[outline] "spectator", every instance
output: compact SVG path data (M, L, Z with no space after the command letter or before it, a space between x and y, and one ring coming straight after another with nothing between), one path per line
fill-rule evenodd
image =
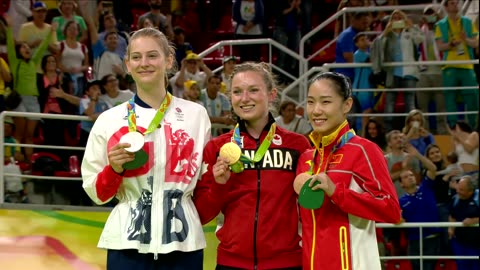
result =
M404 222L415 222L428 223L440 221L433 189L434 183L435 170L432 171L428 170L423 180L418 187L415 176L411 170L407 169L401 172L400 177L400 182L402 187L406 193L398 199L402 210L402 218ZM440 252L439 248L440 240L439 236L440 232L440 228L422 228L421 234L422 238L420 240L420 233L418 228L411 228L407 230L408 244L408 250L407 254L410 256L418 256L421 254L427 256L438 256ZM435 270L436 260L422 260L422 269L427 270ZM420 261L416 258L411 260L413 270L420 270ZM422 251L420 254L420 241L422 241Z
M479 245L480 241L480 234L479 227L468 227L479 223L480 212L479 201L479 190L475 188L472 180L469 176L465 176L460 179L457 188L457 193L454 197L451 203L449 221L452 222L462 222L465 227L448 228L448 232L452 243L453 252L455 256L480 256L480 249ZM475 270L480 269L479 260L475 259L471 260L467 260L457 259L456 261L458 270Z
M336 45L335 60L336 63L353 63L354 59L354 52L358 49L355 45L354 41L354 37L359 33L367 30L369 23L369 14L364 12L358 12L354 14L349 27L340 33L338 37ZM340 73L349 77L352 82L354 81L354 68L337 68L336 71Z
M99 39L99 36L96 30L96 27L92 19L87 17L86 22L89 27L90 37L90 42L91 42L94 60L94 65L93 69L94 73L94 77L98 80L100 80L105 76L113 73L116 77L123 78L127 77L127 73L123 65L123 57L120 57L116 52L119 44L118 41L118 35L116 31L110 32L105 35L103 41Z
M275 19L273 34L273 39L294 52L298 51L298 45L300 41L300 32L299 19L301 11L301 0L283 0L279 1L276 1L275 6L276 10L274 15ZM278 67L290 74L296 74L297 60L286 54L283 50L279 50L278 54L277 63Z
M223 69L221 73L222 81L225 85L229 85L229 81L235 67L237 63L237 58L234 56L225 56L223 59Z
M423 12L421 31L425 34L425 41L420 44L420 57L422 61L441 61L441 54L436 43L434 31L435 24L439 19L439 15L433 5L426 7ZM419 90L415 92L418 106L421 111L428 112L430 102L434 100L435 108L434 112L445 112L445 98L442 90L430 91ZM441 67L436 65L430 65L428 66L421 66L418 84L418 88L426 88L431 87L440 88L442 85L442 74ZM424 127L436 134L447 134L445 127L446 127L446 115L439 115L434 118L436 119L436 126L435 130L429 129L429 121L425 121Z
M149 0L148 2L151 10L143 14L138 18L138 22L137 29L140 29L145 27L144 23L145 19L149 19L152 23L154 28L156 28L166 35L169 40L173 40L174 35L173 30L171 23L171 15L166 16L161 13L161 9L162 1L160 0Z
M435 143L433 135L425 128L425 119L422 112L419 110L415 109L410 111L407 116L405 120L405 125L402 131L405 135L408 142L412 145L423 155L425 155L425 151L428 145Z
M9 143L16 144L19 142L14 138L15 128L15 124L12 118L8 116L4 118L4 137L3 139L4 143ZM6 162L10 162L11 158L14 158L15 161L22 161L24 160L24 156L21 150L20 146L4 146L4 157L3 161Z
M449 206L453 195L453 191L450 187L450 177L445 178L445 173L447 174L453 171L449 168L452 164L447 166L445 161L440 150L439 145L431 144L427 147L425 156L434 164L436 168L436 172L434 177L433 186L433 190L438 211L440 222L448 222L449 210ZM440 244L439 242L440 250L440 255L451 255L449 244L448 233L446 228L441 228L440 235ZM423 177L425 177L429 170L424 169ZM442 172L447 170L449 172Z
M184 60L182 60L180 69L170 80L170 84L172 85L172 89L173 95L179 97L183 97L183 90L184 82L188 80L195 80L198 84L202 90L205 86L206 78L212 76L213 73L198 55L194 53L189 53Z
M109 105L99 98L101 94L102 84L101 80L94 80L96 81L88 82L87 84L84 97L80 101L80 109L79 111L80 115L84 115L89 117L90 119L81 121L81 126L80 139L79 146L85 147L91 130L95 121L101 113L109 109Z
M188 54L193 52L193 48L191 44L187 42L185 42L185 30L179 26L175 26L173 30L174 34L173 42L175 47L176 61L176 63L181 63L182 61Z
M368 6L368 2L364 0L341 0L337 9L337 13L341 10L346 7L348 8L361 7ZM338 36L339 34L345 30L343 24L342 20L338 19L336 22L335 27L334 38ZM347 19L347 24L349 24L350 25L355 18L354 18L356 14L354 13L346 13Z
M363 132L363 136L367 139L373 142L378 146L381 148L384 153L387 151L387 146L386 135L382 125L379 121L374 118L369 118Z
M458 121L456 124L454 129L448 129L448 130L452 137L456 152L458 156L458 161L464 173L470 175L475 186L478 187L479 156L479 136L478 132L472 130L472 129L466 122L462 121Z
M208 78L207 83L207 87L201 91L200 99L204 105L207 110L211 123L214 124L232 125L234 122L231 116L231 106L227 96L218 92L220 91L221 77L215 74ZM216 137L218 135L223 133L223 129L218 129L212 128L212 136Z
M5 90L7 86L7 82L8 83L12 81L12 77L10 71L10 69L8 65L3 58L0 57L0 113L5 110Z
M478 46L478 29L468 17L459 15L460 8L458 0L445 0L444 5L447 16L438 22L436 25L435 35L437 42L438 49L443 52L443 60L449 61L458 60L475 60L474 51ZM473 67L473 64L453 65L449 64L444 66L442 70L443 82L443 87L455 87L460 86L469 87L473 87L472 89L458 90L445 90L444 94L446 105L447 112L457 112L457 97L462 97L467 111L478 111L479 107L478 102L478 86ZM477 119L476 114L467 115L468 123L473 127L477 125ZM448 115L447 118L450 125L457 121L457 115Z
M279 110L279 116L275 118L277 125L289 131L304 135L308 138L308 136L312 130L312 128L308 121L303 118L296 113L296 104L291 101L285 101L281 103Z
M403 169L409 169L415 174L418 184L421 179L421 172L420 163L418 159L414 158L408 158L409 154L405 151L407 146L404 135L398 130L394 130L387 133L386 137L388 145L390 151L385 155L387 162L390 174L395 186L397 193L398 197L404 196L404 190L401 188L399 180L400 180L400 174Z
M22 24L26 23L28 18L32 16L31 7L31 1L7 0L7 1L11 2L8 10L6 13L12 20L11 24L14 35L14 39L16 40L18 39L19 31L21 27Z
M119 80L112 74L106 74L101 80L102 86L106 93L102 95L98 98L107 104L109 108L114 107L123 103L130 99L135 95L132 91L128 89L124 90L120 90L119 85Z
M264 22L264 6L262 0L236 0L233 4L233 20L237 23L235 31L235 39L253 39L260 38L263 34L262 26ZM242 45L240 48L240 59L242 62L251 61L259 61L260 57L260 52L259 45Z
M37 85L39 92L39 98L40 109L42 113L61 114L78 114L78 107L80 102L80 98L69 93L73 93L70 88L72 83L68 76L64 76L57 72L57 61L54 55L47 55L43 57L41 62L42 74L37 74ZM66 145L65 137L66 135L66 130L76 132L76 125L79 124L75 121L56 119L49 119L47 118L42 120L44 143L47 145L55 145L62 146ZM68 153L62 149L52 149L51 152L56 154L63 159L68 158Z
M370 43L365 34L359 33L353 39L356 47L358 48L355 52L353 56L353 62L358 63L370 63L370 56L369 51ZM370 84L369 78L372 71L370 67L359 67L354 70L355 73L352 88L356 90L361 89L371 89L372 87ZM354 92L354 99L356 99L360 108L358 108L360 112L365 114L372 113L374 105L373 102L373 92L369 91L363 91L361 92ZM364 130L366 123L367 125L368 117L365 116L361 118L361 121L356 121L355 125L352 125L356 128L354 129L359 131Z
M84 75L88 69L89 65L89 55L87 46L77 41L76 37L78 36L79 28L80 26L74 21L68 21L65 25L64 31L65 39L60 42L60 49L57 58L60 70L64 73L69 75L73 82L73 94L78 97L82 97L86 82L86 79Z
M395 10L392 14L388 23L382 35L382 38L385 45L384 49L383 62L412 62L417 61L418 57L417 45L424 41L424 34L412 22L405 13L399 10ZM385 113L389 114L393 113L400 88L415 88L418 77L418 66L409 65L405 66L398 66L390 68L385 68L386 74L386 87L396 89L391 91L386 90ZM407 113L415 108L415 94L412 90L403 92L405 104L405 109ZM387 131L393 130L393 117L387 116L384 123Z
M36 73L37 65L41 62L42 56L47 49L51 36L56 29L54 24L49 34L42 42L36 52L32 54L31 48L25 43L21 43L16 45L13 36L12 21L8 15L3 15L8 24L7 33L7 47L8 61L11 67L15 90L21 95L22 99L18 107L13 109L14 111L23 112L40 113L40 107L38 99L39 92L36 83ZM27 118L23 117L15 117L14 119L16 128L15 135L16 140L21 143L33 144L34 133L39 119L34 117ZM28 165L31 160L31 156L33 153L33 148L28 147L24 149Z
M103 31L98 34L98 40L100 40L105 47L107 47L106 42L106 36L110 33L116 32L117 36L117 45L115 49L115 53L123 60L125 56L129 38L129 34L124 31L120 31L117 27L117 21L113 13L105 13L101 15L101 20L103 23Z
M184 84L184 99L197 103L205 107L205 105L201 100L200 98L201 94L201 90L198 85L196 81L192 80L187 80Z
M27 43L34 53L37 50L43 39L45 39L51 31L51 25L46 23L45 22L46 15L47 11L47 6L42 2L38 1L33 5L31 10L33 18L33 22L28 22L21 25L18 35L18 41ZM52 33L52 36L48 47L48 51L53 54L56 54L58 49L56 33ZM37 68L37 72L40 73L42 72L40 65ZM44 56L45 55L49 52L45 52Z
M66 39L66 33L65 29L69 21L74 21L78 26L78 31L75 40L87 45L88 36L87 27L84 19L80 16L75 15L75 10L77 7L75 0L60 0L59 5L59 9L61 16L53 17L52 23L58 23L57 33L57 37L58 41L62 41Z

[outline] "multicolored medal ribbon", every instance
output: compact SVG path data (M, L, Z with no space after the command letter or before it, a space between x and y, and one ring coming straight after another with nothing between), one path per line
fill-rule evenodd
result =
M226 143L220 150L220 155L225 157L229 159L231 171L235 173L239 173L243 171L246 164L252 165L260 161L263 157L267 151L270 145L275 133L276 129L276 124L272 123L270 127L269 131L259 147L256 151L253 159L250 158L242 153L240 146L242 145L239 127L239 124L236 125L233 134L233 142Z
M300 205L304 208L313 210L318 209L323 205L325 194L324 190L320 189L316 190L312 190L309 185L313 178L310 178L305 182L300 191L298 201ZM326 172L331 155L336 151L346 144L349 140L355 136L355 133L353 129L350 129L338 139L327 159L324 171ZM309 175L313 175L314 165L315 160L317 152L321 152L324 150L316 148L313 153L313 157L310 163L310 167L308 173ZM317 175L321 170L321 164L317 171Z
M145 164L148 160L148 156L146 152L142 149L145 143L145 135L151 133L159 127L170 104L172 99L172 95L168 91L163 101L149 125L144 133L139 132L137 129L135 107L135 96L130 99L127 104L128 114L127 118L128 122L128 126L129 132L122 136L119 142L122 143L129 143L130 147L124 149L129 152L135 153L135 160L126 163L122 166L126 169L135 169L139 168Z

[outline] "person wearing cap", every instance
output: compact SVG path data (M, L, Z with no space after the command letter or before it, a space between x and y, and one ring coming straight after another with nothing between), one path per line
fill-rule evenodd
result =
M184 82L187 80L195 80L198 84L201 89L205 87L205 82L207 77L210 77L213 73L204 63L202 58L195 53L191 52L182 61L180 70L170 79L170 83L172 86L172 91L173 95L179 97L183 97L184 87Z
M479 40L478 29L471 19L465 16L461 16L460 9L460 4L458 0L445 0L444 5L447 16L436 23L435 34L438 49L443 52L443 60L449 61L462 60L475 60L474 49L478 48ZM447 112L457 112L457 98L462 97L467 111L478 111L479 107L478 98L478 85L473 64L447 64L442 67L443 87L473 87L469 89L455 90L444 90L443 92L445 99ZM469 114L465 116L472 127L477 127L478 121L477 114ZM458 115L447 115L448 125L452 125L457 122Z
M436 9L432 4L424 8L421 29L425 36L425 41L421 43L419 47L420 51L420 61L441 61L442 57L442 54L438 48L435 38L435 24L439 19L439 15ZM415 92L418 106L419 109L424 112L428 112L430 102L434 100L435 108L434 112L445 112L445 98L442 90L428 91L424 91L420 90ZM431 87L440 88L442 87L442 75L441 66L437 65L430 65L428 66L420 66L420 71L419 80L417 86L420 88L427 88ZM424 128L435 134L447 135L446 124L446 115L439 115L434 117L436 118L436 129L429 128L429 121L425 121L425 125Z
M174 36L173 41L175 49L177 63L181 63L184 58L190 53L193 52L193 48L191 44L189 42L185 42L185 31L182 27L178 26L176 26L173 30Z
M38 1L33 4L31 11L33 19L31 22L27 22L21 25L18 35L18 41L27 43L33 50L34 53L38 48L40 44L48 35L51 30L51 25L45 22L47 11L47 7L44 2ZM50 53L54 54L57 52L58 48L56 32L52 34L48 48L48 52L45 52L44 55ZM39 64L37 68L37 73L43 73Z
M187 80L184 84L184 93L183 98L190 101L197 103L203 106L204 106L204 104L200 99L201 94L201 90L199 87L197 82L193 80Z
M221 77L223 82L227 85L228 85L229 80L237 63L237 58L234 56L225 56L223 59L223 69L221 73Z
M75 15L75 10L77 7L75 0L59 0L58 10L60 11L61 15L53 18L52 23L58 23L57 34L56 32L58 41L62 41L65 40L64 29L68 21L75 21L80 27L78 36L76 40L82 43L87 44L88 39L88 35L87 26L84 19L81 16Z

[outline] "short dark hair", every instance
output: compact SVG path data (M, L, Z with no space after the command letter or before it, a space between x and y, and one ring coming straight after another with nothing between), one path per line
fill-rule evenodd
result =
M210 82L211 80L211 79L215 78L221 81L222 81L222 77L218 74L212 74L212 75L208 77L207 82Z
M369 16L369 13L367 12L356 12L353 14L353 18L356 20L361 19L364 17Z
M362 37L366 37L368 36L364 33L359 33L355 35L354 40L353 38L354 43L357 43L360 38Z

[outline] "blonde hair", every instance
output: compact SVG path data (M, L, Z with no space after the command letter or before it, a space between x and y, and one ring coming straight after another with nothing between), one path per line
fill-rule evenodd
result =
M166 80L165 86L169 85L168 84L168 75L175 73L177 69L177 65L175 59L175 50L173 46L171 46L166 36L162 32L157 29L153 28L143 28L134 32L131 36L129 42L127 46L125 59L130 60L130 55L131 45L134 40L140 38L150 38L154 40L161 48L164 55L165 55L166 59L171 58L172 60L172 65L170 69L165 70L165 82Z
M422 111L421 111L417 109L412 109L408 114L405 119L405 125L403 129L402 130L403 133L406 134L409 132L410 128L409 122L410 123L412 118L417 115L420 115L421 117L420 127L423 127L425 123L425 119Z
M228 89L231 89L232 80L237 74L249 71L255 72L261 75L266 86L268 92L270 92L277 87L276 81L275 77L272 72L269 64L262 62L258 63L252 62L246 62L241 64L236 65L233 71L228 80L229 85Z

